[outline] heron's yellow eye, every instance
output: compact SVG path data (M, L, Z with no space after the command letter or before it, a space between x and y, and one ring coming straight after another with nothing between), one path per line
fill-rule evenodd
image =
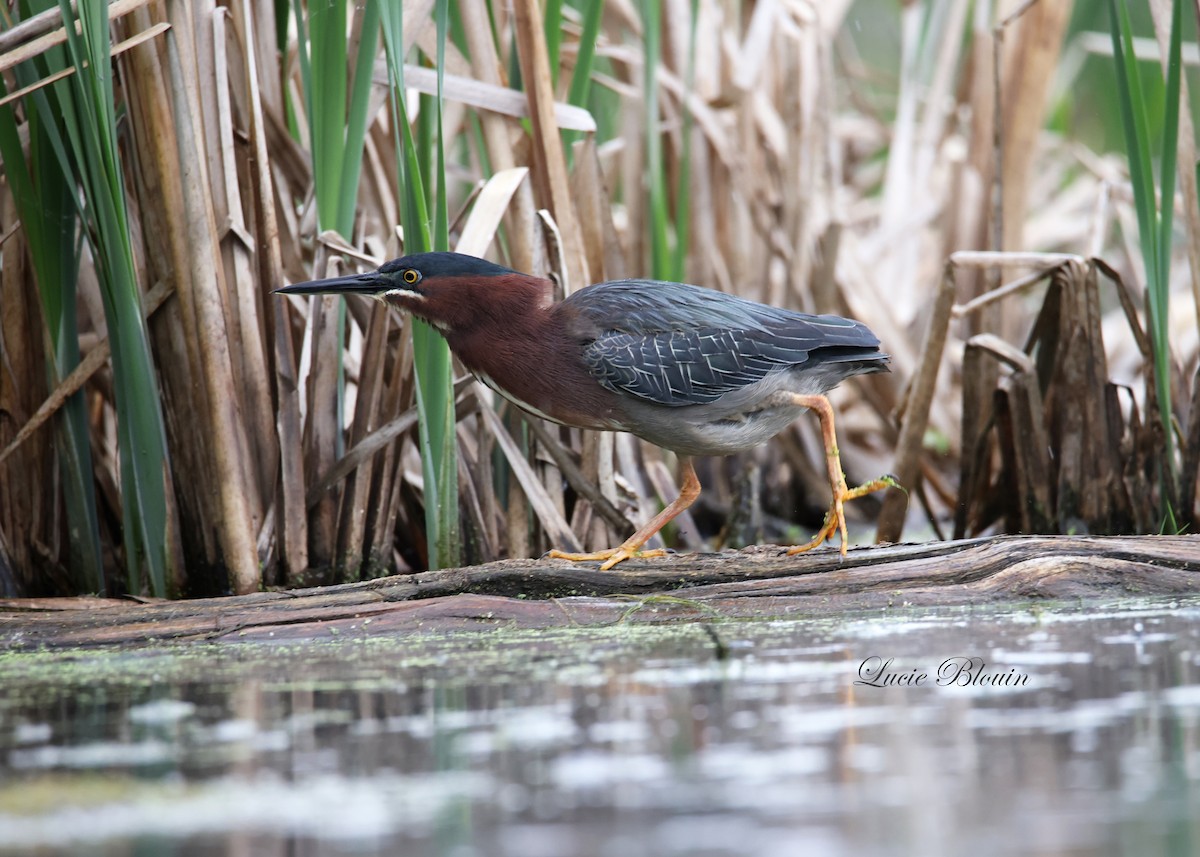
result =
M420 273L413 269L408 269L403 272L403 278L405 282L411 285L416 283L420 278Z

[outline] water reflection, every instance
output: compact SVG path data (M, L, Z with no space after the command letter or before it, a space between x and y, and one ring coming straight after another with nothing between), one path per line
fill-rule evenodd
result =
M837 619L537 632L464 633L432 639L341 639L325 643L0 656L0 852L66 853L520 855L837 855L1195 854L1200 840L1197 603L1131 601L1115 605L926 611L904 609ZM964 659L978 675L1023 676L1022 682L995 685L938 671L950 659Z

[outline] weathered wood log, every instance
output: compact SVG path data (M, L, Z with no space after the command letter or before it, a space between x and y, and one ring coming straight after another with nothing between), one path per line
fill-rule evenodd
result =
M550 560L510 560L474 567L429 572L337 586L186 601L128 604L106 600L0 600L0 647L20 649L205 640L291 640L390 633L430 633L462 628L587 626L625 622L651 622L836 614L852 609L963 604L1026 599L1074 599L1133 595L1200 594L1200 536L1120 537L1008 536L958 541L855 549L844 559L833 550L789 557L775 546L627 561L610 572L599 572L596 565Z

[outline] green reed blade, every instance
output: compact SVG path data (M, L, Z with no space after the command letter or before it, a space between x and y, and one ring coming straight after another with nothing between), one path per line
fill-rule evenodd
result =
M690 248L690 238L692 134L694 119L688 100L694 88L698 13L698 0L692 0L690 8L688 61L685 78L684 96L681 102L683 120L681 132L682 146L679 177L676 192L675 242L671 259L669 280L684 281L686 274L686 263Z
M667 202L667 183L663 158L657 74L661 56L661 8L657 0L645 0L642 4L643 20L643 93L646 152L646 169L650 205L648 225L651 239L651 266L652 276L659 279L670 279L671 251L669 231L670 215Z
M562 34L562 0L547 0L544 4L543 19L545 38L551 74L552 84L557 87L559 76Z
M118 152L107 11L106 4L80 4L80 32L66 26L67 51L76 74L54 84L55 115L41 117L47 126L60 118L68 140L74 180L84 191L87 236L93 248L110 340L121 467L123 518L127 570L131 591L140 592L142 567L148 571L151 592L158 596L167 595L167 501L165 475L169 466L157 384L136 280L121 166ZM69 0L58 0L64 21L74 18Z
M403 95L402 17L399 8L385 8L383 25L396 130L399 192L406 253L448 249L448 214L444 150L441 115L442 111L441 85L448 17L446 0L440 0L435 9L438 31L439 95L435 102L427 101L417 124L420 146L414 139ZM426 523L430 568L452 567L462 563L458 508L457 457L451 359L446 341L426 323L413 319L411 323L413 342L420 446L425 487ZM429 171L421 166L429 163L431 153L437 162L432 206L427 193ZM431 207L434 214L432 225L428 214Z
M1134 35L1126 0L1109 0L1118 96L1127 148L1127 157L1134 196L1147 289L1147 309L1153 354L1154 383L1163 427L1165 447L1162 480L1164 512L1169 519L1174 519L1173 498L1176 477L1175 446L1171 416L1170 369L1168 333L1171 252L1181 85L1181 53L1182 1L1174 0L1167 68L1159 190L1162 195L1161 207L1157 197L1152 166L1146 91L1142 83L1134 48Z
M601 20L605 0L582 0L585 5L584 12L583 29L581 33L578 53L567 96L568 104L585 107L590 94L592 75ZM569 164L573 158L573 150L571 143L580 137L579 132L565 131L564 138L566 153Z
M76 203L57 158L53 155L42 118L48 111L28 110L30 165L25 163L12 104L0 108L0 151L29 248L43 314L51 338L52 354L47 368L49 386L54 387L78 365L80 358L75 302L79 257L76 233ZM82 392L71 396L56 418L56 447L63 476L63 493L67 517L69 566L79 592L106 593L86 410ZM41 76L33 69L16 68L16 78L24 85ZM63 65L61 51L57 50L46 60L57 72ZM0 95L8 94L4 81L0 78Z

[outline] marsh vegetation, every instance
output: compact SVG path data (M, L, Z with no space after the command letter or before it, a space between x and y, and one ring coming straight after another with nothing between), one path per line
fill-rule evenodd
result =
M203 594L327 582L611 545L677 493L672 458L633 438L564 430L511 411L461 374L435 332L376 303L272 298L271 289L429 248L476 253L558 281L563 291L626 275L690 281L800 310L844 314L868 323L892 355L892 374L852 381L836 392L842 456L852 483L892 471L909 490L861 502L854 532L890 541L996 533L1159 533L1193 526L1200 439L1196 384L1200 231L1190 99L1180 99L1182 35L1193 31L1191 4L1152 3L819 1L427 0L399 2L85 2L79 28L62 26L66 0L6 3L0 40L0 113L3 365L0 398L0 594ZM680 548L805 540L828 502L816 422L804 420L757 452L703 463L703 500L667 537Z

